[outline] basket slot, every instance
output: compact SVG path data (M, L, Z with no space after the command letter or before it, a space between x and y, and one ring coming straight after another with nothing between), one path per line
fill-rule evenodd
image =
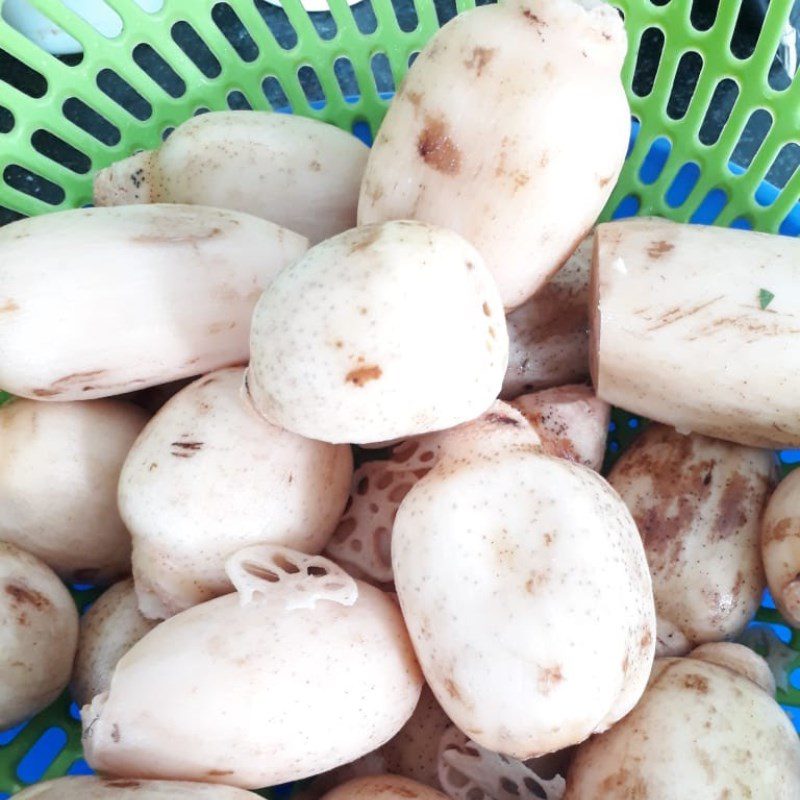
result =
M413 65L420 53L419 49L410 53L408 59L408 68L410 69Z
M62 107L62 112L65 118L74 125L102 144L111 147L115 146L120 142L121 136L119 128L105 117L76 96L66 99Z
M796 142L790 142L783 145L767 171L765 179L772 185L780 189L784 188L795 173L800 165L800 145Z
M129 83L111 69L105 68L97 74L96 82L99 89L108 97L137 120L144 121L152 116L152 105Z
M361 92L353 65L351 60L345 56L339 56L334 63L334 74L336 79L342 96L347 103L357 103Z
M311 65L305 64L298 69L297 76L298 83L302 91L309 106L314 110L318 110L324 107L327 103L327 99L318 75Z
M758 108L750 114L745 125L731 154L730 162L747 170L762 147L773 125L773 115L764 108Z
M674 120L679 120L685 117L694 94L702 71L704 62L700 54L695 51L688 51L681 56L666 108L667 115Z
M632 86L632 90L638 97L645 97L651 94L655 83L664 49L665 37L661 28L649 27L643 33L640 39Z
M631 217L637 215L641 206L640 198L634 194L628 194L622 198L611 215L611 219L619 219Z
M761 21L759 16L759 12L754 9L752 4L740 1L741 5L737 16L730 43L730 50L735 57L741 60L749 59L755 51Z
M0 105L0 134L5 134L10 132L15 127L15 119L13 114L9 109L4 106Z
M178 98L184 95L186 91L186 83L160 54L149 44L142 43L134 48L132 55L134 61L152 80L172 98Z
M213 79L219 76L221 72L221 66L219 61L208 46L189 23L185 21L178 21L171 27L171 35L174 42L197 69L207 78Z
M259 48L237 14L228 2L217 2L212 9L211 16L215 24L242 61L249 62L255 61L259 54Z
M4 49L0 47L0 82L4 82L27 95L39 99L47 93L48 83L45 76Z
M351 127L351 132L368 146L371 146L374 138L368 121L363 119L359 119L354 121Z
M704 224L709 225L714 223L719 217L729 202L729 197L727 193L719 187L714 187L705 196L690 218L690 222L697 224Z
M774 53L768 71L768 84L773 90L784 91L790 87L798 69L797 35L794 25L788 24L789 20L800 20L800 0L793 0L787 10L787 16L782 25L776 45L769 50Z
M265 97L274 111L287 112L291 112L292 108L289 99L284 90L279 80L274 76L267 76L262 82L262 90Z
M274 6L264 0L256 0L256 7L258 11L276 42L285 50L293 50L297 45L297 33L285 12L280 6Z
M706 146L712 146L717 142L730 117L739 95L739 86L732 78L725 78L716 85L698 133L699 141Z
M351 12L360 33L367 35L373 34L377 30L378 24L377 18L372 4L372 0L360 0L362 1L351 7Z
M435 10L439 26L442 26L455 17L457 12L455 0L440 0L436 5Z
M692 4L690 12L690 22L693 28L698 31L705 31L711 29L715 22L717 16L720 0L692 0Z
M2 175L3 182L12 189L41 201L49 205L56 206L63 202L65 198L65 192L60 186L44 177L16 163L6 165Z
M31 138L31 143L36 151L63 167L77 174L87 174L91 168L91 159L84 153L76 148L60 137L42 128L35 130Z
M685 203L693 191L699 180L701 173L699 165L694 162L685 162L679 169L665 194L665 199L668 205L672 208L679 208Z
M655 183L661 174L669 158L672 148L672 144L668 138L662 136L655 139L652 143L642 162L639 172L639 178L644 184L649 185Z
M394 93L395 89L395 83L389 59L385 53L379 52L373 55L370 61L371 70L377 92L381 95L389 95Z
M413 0L375 0L382 6L386 6L391 5L394 17L397 23L398 28L405 33L409 33L415 31L419 25L418 13ZM382 18L388 18L388 14L383 14L383 9L379 7L379 11Z
M252 106L243 92L234 89L227 94L226 100L228 107L232 110L252 110Z
M324 41L330 41L336 37L338 30L337 23L333 15L330 11L319 11L317 12L309 13L309 19L320 39Z
M61 728L51 727L42 734L18 763L16 771L18 777L23 783L31 784L41 780L47 769L64 749L67 743L67 735Z

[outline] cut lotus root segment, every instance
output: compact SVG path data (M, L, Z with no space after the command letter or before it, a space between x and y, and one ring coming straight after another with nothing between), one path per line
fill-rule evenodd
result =
M352 490L343 516L325 550L326 554L338 562L353 566L368 579L381 583L392 582L392 572L390 547L392 526L400 503L419 477L416 473L397 470L390 461L374 461L365 463L354 474Z
M566 790L566 782L560 774L548 779L542 778L524 762L495 753L482 747L471 740L456 727L452 725L442 736L439 747L438 768L439 780L445 793L454 800L518 800L522 798L535 798L539 800L562 800Z
M247 605L260 596L275 602L283 602L286 611L313 608L321 599L352 607L358 596L358 588L355 580L340 567L330 560L321 556L311 556L279 545L257 545L240 550L229 558L226 564L226 572L239 595L242 605Z

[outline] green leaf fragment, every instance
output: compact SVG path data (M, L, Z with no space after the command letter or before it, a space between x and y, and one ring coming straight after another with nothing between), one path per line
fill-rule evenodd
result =
M759 303L761 310L765 310L771 303L775 296L773 293L766 289L763 288L759 290L758 299L759 297Z

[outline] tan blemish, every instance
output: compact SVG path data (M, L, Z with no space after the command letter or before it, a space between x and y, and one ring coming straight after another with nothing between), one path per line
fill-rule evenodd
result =
M713 539L718 540L727 538L738 531L747 521L747 502L750 484L746 477L739 473L735 473L729 480L720 498Z
M358 387L362 387L369 382L380 378L382 374L381 368L375 364L370 366L360 367L350 371L346 376L345 381Z
M360 236L350 247L351 254L364 250L372 246L380 239L383 230L380 225L368 225L358 230Z
M317 160L312 160L309 164L309 169L314 172L320 172L322 168L321 163Z
M685 676L683 680L683 684L685 688L695 691L701 694L707 694L709 691L709 684L706 678L696 673L692 673Z
M539 691L546 696L559 684L564 680L560 665L547 667L539 667L538 672L538 678L537 682Z
M469 69L474 69L476 73L477 77L481 77L484 69L493 59L496 52L496 48L475 47L470 57L464 61L464 65Z
M444 682L444 687L447 692L452 699L459 701L463 699L460 691L457 685L451 678L447 678Z
M434 117L427 115L425 121L425 126L417 139L417 149L418 153L425 163L433 169L444 174L453 175L460 172L461 164L461 152L450 136L445 121L440 117Z
M762 544L774 542L781 542L790 537L800 537L800 525L795 519L787 517L765 527L762 537Z
M208 333L211 335L217 334L227 330L231 330L236 327L236 321L231 321L229 322L220 322L212 323L208 328Z
M31 588L14 584L8 584L5 589L6 594L13 598L15 603L31 605L39 611L52 605L49 599L41 593Z
M661 241L654 242L647 247L646 252L653 259L658 259L674 249L674 245L663 240ZM606 184L601 182L601 186ZM609 178L605 181L608 182Z
M19 309L19 305L15 301L11 300L7 300L0 308L0 313L7 313L16 311Z

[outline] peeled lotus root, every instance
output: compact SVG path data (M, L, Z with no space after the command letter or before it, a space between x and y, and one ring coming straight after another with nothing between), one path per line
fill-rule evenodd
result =
M366 462L354 473L351 493L342 518L326 548L325 555L345 565L358 577L381 584L390 583L393 579L391 560L391 531L399 505L416 482L430 471L446 452L450 457L464 455L477 447L502 447L514 444L539 444L539 438L520 411L501 401L496 401L489 410L475 420L450 429L407 440L395 446L389 459Z

